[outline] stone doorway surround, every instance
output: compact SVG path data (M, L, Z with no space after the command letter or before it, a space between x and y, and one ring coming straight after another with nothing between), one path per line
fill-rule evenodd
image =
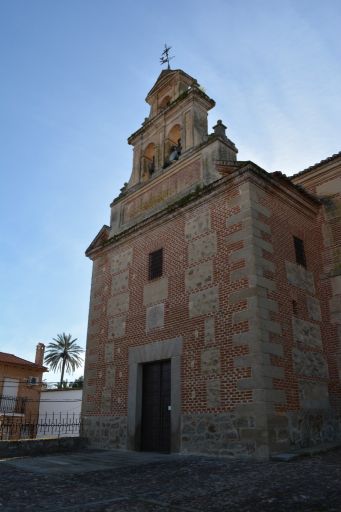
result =
M175 338L135 347L129 348L129 372L128 395L128 435L127 448L131 450L140 450L141 442L141 425L142 403L142 364L150 362L171 359L171 453L180 451L181 406L181 357L183 341L181 336Z

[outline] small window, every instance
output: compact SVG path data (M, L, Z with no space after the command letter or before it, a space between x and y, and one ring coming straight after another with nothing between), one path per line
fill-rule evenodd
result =
M297 301L293 300L292 303L293 314L294 316L298 316L298 306Z
M163 270L163 250L162 248L149 254L149 280L155 279L156 278L162 276Z
M297 264L301 265L305 267L306 267L306 259L303 240L294 236L294 243L296 260Z

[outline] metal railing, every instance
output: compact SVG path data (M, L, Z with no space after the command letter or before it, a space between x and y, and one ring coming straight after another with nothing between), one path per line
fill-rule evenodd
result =
M80 414L72 413L54 413L50 414L46 413L44 416L39 418L14 416L10 413L0 415L0 440L34 439L38 439L50 437L75 437L79 435L81 424L81 419Z
M0 395L0 413L8 413L25 414L25 412L27 400L26 398L18 397L13 397L4 395Z

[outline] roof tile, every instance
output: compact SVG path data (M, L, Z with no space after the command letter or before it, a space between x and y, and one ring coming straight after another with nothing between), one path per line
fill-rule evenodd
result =
M27 366L38 369L43 368L45 368L35 363L26 360L9 353L0 352L0 363L11 364L13 364L23 366Z

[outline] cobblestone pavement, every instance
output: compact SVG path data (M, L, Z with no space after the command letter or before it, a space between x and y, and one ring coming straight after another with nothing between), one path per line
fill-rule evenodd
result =
M75 455L56 455L36 458L16 459L12 461L0 461L0 512L24 511L75 512L157 512L174 511L200 512L341 512L341 449L329 453L288 462L237 460L191 456L149 456L145 454L126 455L116 451L95 452L85 451Z

